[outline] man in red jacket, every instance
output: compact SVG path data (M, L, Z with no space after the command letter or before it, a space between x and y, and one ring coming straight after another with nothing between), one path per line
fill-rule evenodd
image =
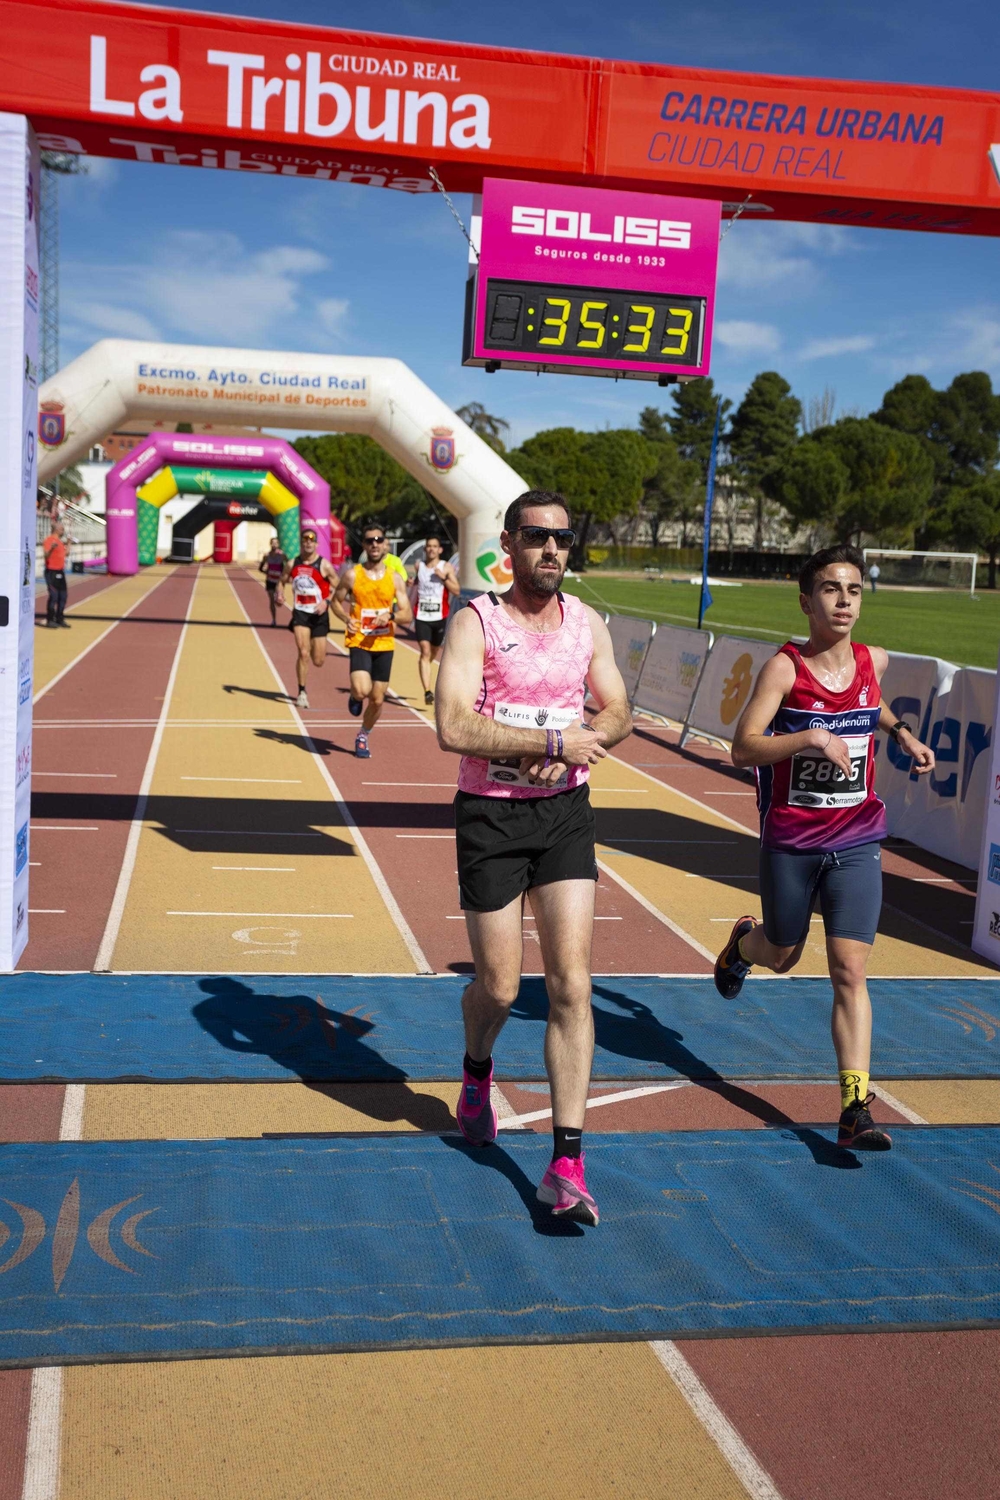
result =
M43 543L44 575L48 596L46 624L48 628L71 628L64 617L67 598L67 587L65 574L66 552L63 523L57 520L53 524L52 531Z

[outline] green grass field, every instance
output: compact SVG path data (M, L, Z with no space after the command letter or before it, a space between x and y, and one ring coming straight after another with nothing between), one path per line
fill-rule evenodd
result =
M957 664L996 668L1000 638L1000 591L984 591L975 598L957 590L910 592L882 588L874 595L866 591L857 638L892 650L939 657ZM804 619L798 607L798 592L793 584L745 583L739 587L717 587L704 624L717 634L747 635L776 642L804 633ZM566 588L603 611L692 626L697 623L699 589L688 582L604 576L595 571L566 582Z

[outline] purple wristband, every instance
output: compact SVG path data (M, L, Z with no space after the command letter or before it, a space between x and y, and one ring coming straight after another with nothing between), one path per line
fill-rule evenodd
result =
M563 742L563 736L561 731L557 729L554 731L556 742L556 759L562 760L564 747Z
M549 767L552 763L554 756L554 732L550 729L546 729L546 755L543 768Z

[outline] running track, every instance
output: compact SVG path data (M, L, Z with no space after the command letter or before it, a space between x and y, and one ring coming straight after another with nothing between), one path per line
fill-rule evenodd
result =
M77 1368L36 1379L32 1461L24 1475L31 1373L0 1371L0 1500L55 1496L90 1497L345 1496L461 1494L474 1453L477 1491L487 1497L576 1495L583 1481L592 1493L816 1500L864 1487L886 1500L993 1496L1000 1447L986 1394L1000 1376L1000 1336L987 1331L619 1345L464 1350ZM455 763L437 750L409 647L399 649L392 683L403 699L388 706L368 763L349 754L357 724L346 713L346 661L336 653L310 683L311 709L297 715L279 691L294 681L289 634L268 628L263 590L243 571L207 568L143 577L128 587L90 579L72 591L74 632L41 632L51 686L36 708L31 941L21 968L88 969L102 956L112 967L301 972L311 967L369 972L466 969L470 960L458 911L449 816ZM594 971L706 974L723 918L754 906L751 789L714 750L677 751L675 735L644 725L594 779L602 851ZM308 1086L288 1085L0 1087L0 1134L6 1140L247 1135L275 1129L445 1129L456 1085ZM965 945L973 900L969 873L903 845L886 856L888 911L879 947L884 973L986 974ZM830 1119L837 1106L833 1087L764 1085L745 1089L687 1087L594 1109L590 1131L759 1127L778 1118ZM887 1087L909 1116L1000 1122L1000 1086L893 1083ZM352 912L343 922L288 923L250 946L210 912ZM512 1114L544 1110L545 1091L526 1086L503 1091ZM145 785L145 819L133 821ZM883 1101L882 1119L902 1117Z

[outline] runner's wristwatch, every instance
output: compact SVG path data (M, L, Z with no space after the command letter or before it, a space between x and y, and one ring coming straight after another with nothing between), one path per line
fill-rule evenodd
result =
M912 734L914 730L904 721L900 720L893 724L888 731L889 734L898 744L900 731L905 730Z

